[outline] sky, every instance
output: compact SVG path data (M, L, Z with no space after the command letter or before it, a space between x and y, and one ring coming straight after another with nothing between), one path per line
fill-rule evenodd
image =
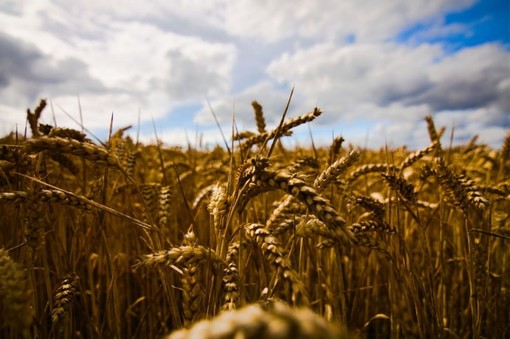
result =
M348 143L370 148L407 146L416 149L429 145L424 117L431 113L437 126L446 126L445 142L464 143L477 134L479 142L498 149L510 127L510 1L506 0L291 0L209 0L136 1L60 0L0 0L0 134L25 130L26 108L35 108L41 98L46 98L49 104L40 121L80 130L80 120L87 130L102 139L107 138L112 114L114 130L131 125L127 133L145 142L155 142L156 136L167 145L191 145L206 147L223 143L214 115L228 139L234 118L237 130L257 131L251 102L256 99L263 107L268 128L276 127L293 87L294 91L288 117L298 116L319 107L324 113L308 126L298 127L286 145L308 145L312 137L316 144L328 145L335 136L343 136Z

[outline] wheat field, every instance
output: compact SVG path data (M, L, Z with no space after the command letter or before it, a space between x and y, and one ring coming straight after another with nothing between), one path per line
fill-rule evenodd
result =
M476 136L467 144L454 147L441 143L444 128L437 128L430 116L426 118L431 145L412 152L405 147L370 150L353 146L338 135L329 147L285 148L279 139L292 137L292 129L319 118L322 113L318 108L293 119L283 119L276 130L267 130L262 106L253 101L255 131L240 131L224 146L207 149L167 147L160 143L145 146L124 135L125 130L111 131L108 141L93 142L81 131L38 123L46 103L43 99L37 109L26 111L31 138L14 132L0 140L0 338L215 338L510 338L510 133L499 150L477 143Z

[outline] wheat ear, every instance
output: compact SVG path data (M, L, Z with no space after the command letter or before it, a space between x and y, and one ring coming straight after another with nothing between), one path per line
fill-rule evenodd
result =
M378 163L374 164L368 164L362 165L358 167L352 172L349 175L347 179L348 182L351 183L361 176L371 173L377 173L391 171L389 172L393 171L398 168L397 167L391 164L387 164Z
M298 303L308 304L308 299L304 285L298 274L291 266L291 262L286 253L279 240L271 234L269 230L264 225L253 223L245 226L248 236L258 244L264 255L273 266L276 267L281 277L290 284L292 292L292 299L295 304Z
M149 269L153 269L159 266L169 266L179 264L190 264L200 262L204 260L210 259L216 262L220 262L222 261L213 250L200 245L194 246L185 245L185 246L176 247L169 250L158 251L154 253L143 255L141 259L133 266L135 270L141 267L145 267Z
M33 114L30 109L27 109L27 119L29 123L30 128L32 132L32 136L37 138L40 134L39 130L38 121L43 111L47 104L46 100L45 99L41 99L39 104L35 110Z
M412 153L407 156L402 162L399 167L402 170L412 165L416 162L421 159L426 155L432 152L437 146L435 142L434 142L427 146L427 147Z
M202 304L202 296L200 280L201 276L199 268L200 261L191 261L184 264L183 263L182 274L180 278L182 286L183 298L182 302L183 310L184 326L189 327L193 321L199 318ZM195 234L190 230L184 237L183 245L191 246L195 246L196 242Z
M262 107L257 101L252 101L252 106L254 110L257 127L259 134L261 134L266 133L266 129L265 131L266 125Z
M467 213L470 206L474 207L479 210L483 210L488 206L489 201L481 195L481 193L473 189L474 183L466 177L459 176L454 173L446 163L442 157L435 158L436 173L449 201L460 208L465 213Z
M32 323L34 314L34 310L32 306L32 292L25 272L18 263L13 261L5 249L0 249L0 300L2 311L2 316L6 325L19 330L28 334L28 330Z
M338 214L329 201L323 197L313 188L309 186L302 180L294 177L288 174L283 171L275 172L267 170L255 171L250 183L256 187L265 187L271 189L280 189L290 194L306 205L309 211L314 214L317 218L323 222L337 235L334 239L342 239L343 242L348 243L354 240L354 236L345 226L345 220Z
M343 157L336 161L331 165L317 177L314 183L314 186L317 190L319 192L323 191L328 185L340 175L346 171L352 164L358 160L360 156L360 151L357 149L353 149L347 156Z
M111 154L106 150L94 144L86 142L81 142L77 140L58 137L41 136L39 138L27 140L23 145L24 151L27 153L38 153L43 151L58 152L78 156L99 165L115 167L120 169L121 167L119 160L115 155Z
M226 258L226 266L224 270L223 281L223 287L225 295L224 303L222 307L223 310L233 310L239 308L239 274L237 265L239 253L239 249L240 245L239 242L233 242L228 248Z
M225 216L228 210L228 201L225 186L217 185L212 188L208 206L208 209L213 218L213 224L216 230L221 230L223 227L221 220L223 216Z
M350 338L348 333L315 314L308 308L294 309L279 301L272 301L265 305L259 304L250 305L238 310L224 312L211 320L204 320L195 324L192 328L177 331L171 334L167 339L201 338L202 339L236 338L260 338L283 339L296 339L300 338L307 339L315 338L332 339L341 339Z
M268 133L264 133L252 136L248 138L243 142L242 147L243 149L247 149L254 145L259 144L266 141L277 137L277 134L282 135L290 135L290 130L298 126L314 120L316 118L322 113L317 107L313 111L294 118L288 120L283 123L280 130L276 129Z
M24 191L15 191L11 192L4 192L0 193L0 205L17 205L26 202L26 201L28 197L28 193Z
M69 311L77 292L79 288L79 278L77 274L73 272L65 276L62 280L60 284L53 295L53 308L51 314L51 318L54 325L56 325L61 322Z

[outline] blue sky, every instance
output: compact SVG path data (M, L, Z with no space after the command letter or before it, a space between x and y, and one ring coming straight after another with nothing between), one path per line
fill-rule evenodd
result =
M487 0L476 2L467 8L443 14L443 26L454 26L459 28L456 32L454 31L445 36L432 36L428 38L420 37L420 33L426 31L430 27L425 23L418 23L403 30L397 37L397 41L405 43L413 42L413 36L417 36L417 43L441 43L445 45L445 49L449 51L454 52L467 47L480 45L489 42L497 42L507 46L510 39L510 29L509 25L510 13L510 1L492 0Z
M139 1L57 0L24 1L13 0L0 2L0 123L0 134L25 127L25 109L35 106L40 98L48 98L52 105L43 116L44 122L79 128L67 115L79 119L79 98L85 127L105 139L110 118L114 113L114 129L133 124L131 134L136 135L140 111L140 136L143 141L154 142L153 119L160 138L167 144L186 144L199 131L205 144L220 143L221 138L208 105L212 106L224 130L230 132L233 113L239 129L256 130L250 102L256 99L263 105L269 127L277 123L292 87L296 89L288 116L303 114L318 106L325 112L310 126L315 143L326 144L340 133L349 143L371 147L408 145L412 148L425 147L429 142L423 117L432 113L437 124L454 130L454 143L465 142L476 134L482 142L498 149L510 127L510 2L497 0L387 0L292 0L273 1L243 0L147 1L142 7ZM288 145L306 145L310 140L308 128L300 128Z

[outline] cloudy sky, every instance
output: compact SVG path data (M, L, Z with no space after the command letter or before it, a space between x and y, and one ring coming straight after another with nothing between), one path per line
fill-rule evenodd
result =
M132 124L131 134L135 136L139 125L142 141L154 141L153 119L160 139L169 144L195 143L199 134L204 143L215 144L221 137L211 112L212 107L226 134L230 135L233 113L239 130L256 130L250 101L256 99L263 105L268 125L274 126L280 118L293 85L295 90L289 114L295 116L320 107L324 113L308 128L299 129L290 144L307 144L311 132L316 143L329 143L333 136L341 135L354 144L372 147L409 145L414 148L426 146L429 142L423 117L430 112L438 125L453 130L455 142L464 142L477 133L480 141L498 148L510 126L510 8L508 0L280 0L209 0L136 1L78 0L0 0L0 133L25 129L25 112L28 107L35 107L40 98L47 98L51 104L42 117L43 122L80 128L70 117L80 121L80 106L84 127L104 139L113 112L115 129Z

